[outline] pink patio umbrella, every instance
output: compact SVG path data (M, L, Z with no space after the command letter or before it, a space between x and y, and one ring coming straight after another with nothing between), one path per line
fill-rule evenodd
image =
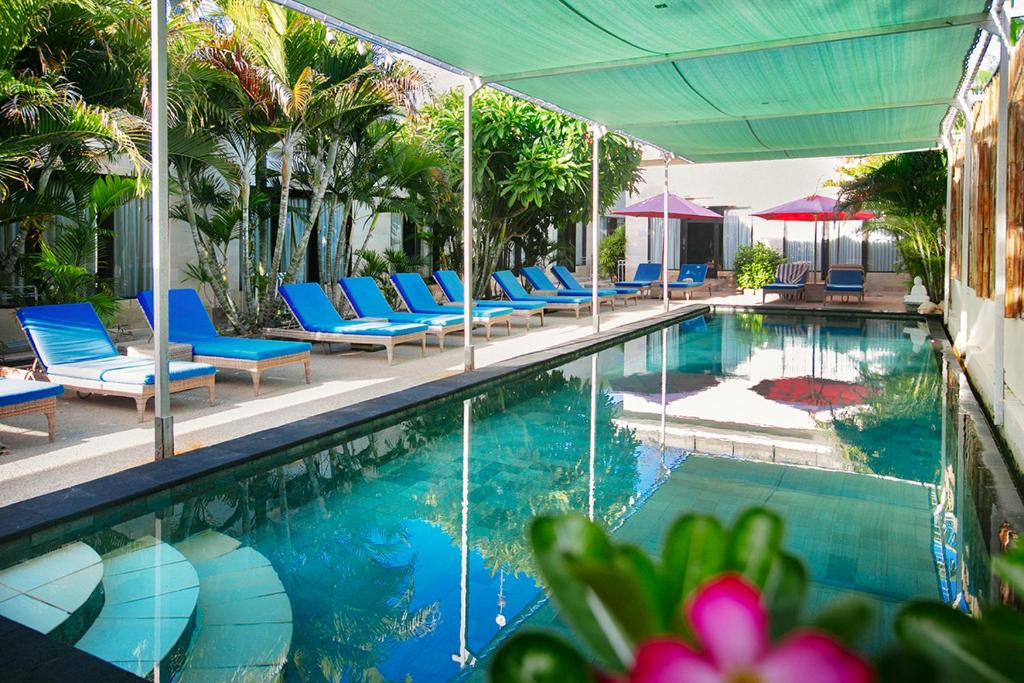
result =
M837 210L838 201L834 198L813 194L762 211L756 212L750 215L768 220L814 222L814 237L812 270L817 278L817 271L814 267L814 263L817 259L818 242L817 221L856 220L868 220L876 217L875 213L868 211L849 212Z
M703 219L722 220L724 217L718 213L696 203L680 197L667 191L667 174L665 190L661 195L655 195L624 208L615 210L611 213L618 215L636 217L659 217L663 218L662 251L662 285L665 310L668 311L668 270L667 266L668 220L672 218L689 220L694 219L698 220Z

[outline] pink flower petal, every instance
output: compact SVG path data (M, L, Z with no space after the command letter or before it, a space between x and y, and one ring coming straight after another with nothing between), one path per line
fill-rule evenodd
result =
M709 662L681 641L670 639L652 639L642 644L637 651L635 663L629 678L629 683L722 683L725 679Z
M727 671L751 667L763 654L767 645L767 616L757 588L738 574L725 574L709 582L697 590L687 608L688 619L697 637L718 669Z
M761 660L756 669L765 683L791 683L795 681L814 681L818 683L870 683L874 678L871 668L866 662L844 648L830 637L820 633L805 631L793 634Z

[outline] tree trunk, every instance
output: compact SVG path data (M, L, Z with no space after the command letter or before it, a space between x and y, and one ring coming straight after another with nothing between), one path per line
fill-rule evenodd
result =
M295 250L291 257L286 274L288 280L293 280L304 259L310 238L315 228L319 225L322 206L327 188L333 175L333 171L336 162L339 145L338 139L336 138L330 142L326 161L320 165L319 172L310 207L310 221Z
M261 319L265 320L273 309L273 302L276 290L278 276L283 258L285 244L287 237L289 206L290 184L292 172L291 164L295 146L294 133L288 133L283 141L280 177L281 177L281 193L279 209L277 242L274 248L272 260L267 274L269 279L265 287L262 299Z

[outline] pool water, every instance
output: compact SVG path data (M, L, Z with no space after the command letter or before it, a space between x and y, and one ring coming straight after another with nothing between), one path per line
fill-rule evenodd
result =
M471 399L446 401L370 429L338 435L196 485L99 527L84 524L49 555L28 562L7 552L0 562L0 612L138 673L162 680L433 681L479 676L500 640L524 624L562 628L536 580L523 530L536 514L573 510L589 514L620 537L655 552L671 519L690 510L732 519L743 508L764 504L787 519L787 545L806 561L812 580L810 610L837 596L856 592L873 600L886 621L900 601L921 595L963 606L971 600L963 578L987 557L964 558L964 537L978 526L957 483L956 436L948 424L942 368L923 324L902 319L716 315L675 324L559 366L490 387ZM873 629L871 647L884 645L889 633L883 621Z

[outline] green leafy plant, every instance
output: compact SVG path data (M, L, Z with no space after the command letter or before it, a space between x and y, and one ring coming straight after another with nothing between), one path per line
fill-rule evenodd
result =
M390 305L394 308L401 308L401 301L397 292L390 282L390 276L394 273L415 271L421 264L419 259L408 256L404 251L395 249L388 249L381 252L370 250L360 250L357 255L360 260L355 272L356 276L363 276L372 277L377 283Z
M617 274L618 265L619 261L625 259L626 243L626 234L624 226L619 226L613 233L601 241L599 249L599 262L600 274L606 277L614 278Z
M736 284L743 289L757 289L774 282L777 267L785 261L784 255L763 243L757 243L753 245L740 247L737 251L734 260L734 276Z

